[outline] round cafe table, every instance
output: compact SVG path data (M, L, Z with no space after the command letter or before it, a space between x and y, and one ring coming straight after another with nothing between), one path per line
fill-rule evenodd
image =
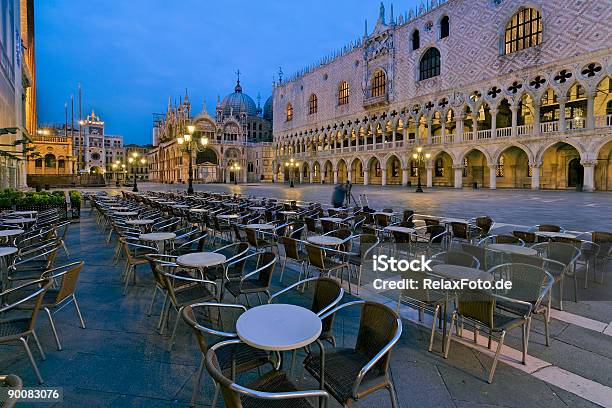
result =
M133 219L135 220L130 220L126 221L127 224L134 225L148 225L154 223L154 220L148 219Z
M273 351L287 351L302 348L316 341L320 335L322 330L321 319L314 313L306 308L289 304L268 304L249 309L240 316L235 324L238 337L247 344L258 349Z
M24 233L25 231L22 229L11 229L9 230L0 230L0 239L5 238L10 238L10 242L13 243L14 239L13 237L15 237Z
M468 223L468 220L464 219L454 218L444 218L440 220L441 223L446 224L450 224L454 222L457 223Z
M344 241L341 239L336 237L323 235L318 235L314 236L307 237L307 241L313 244L321 246L336 246L341 245Z
M176 234L168 232L159 232L155 233L151 233L141 234L139 237L140 240L148 242L152 242L158 244L159 249L161 253L165 253L165 241L171 240L176 238Z
M185 208L189 208L189 206L184 204L179 204L171 206L174 208L181 209Z
M534 233L537 234L535 235L551 238L576 238L576 235L567 233L556 232L544 231L539 231Z
M336 217L322 217L318 220L331 222L333 223L337 223L342 222L342 218Z
M221 214L223 215L218 215L217 218L228 220L233 219L237 219L240 217L236 214Z
M191 212L198 213L205 213L209 211L208 209L200 208L196 208L188 210Z
M197 252L183 255L178 257L176 261L179 265L192 268L197 268L199 269L222 264L227 260L225 255L213 252Z
M124 206L112 206L108 208L113 211L125 211L129 210L129 208Z
M275 228L275 226L271 224L266 224L257 223L253 224L248 224L244 227L251 229L260 230L270 230Z
M248 208L254 211L265 211L266 209L265 207L257 206L253 206L255 207L250 207Z
M460 280L465 279L472 280L493 281L493 275L485 271L479 269L449 264L439 264L431 267L433 274L452 280Z
M28 216L32 217L38 214L38 211L13 211L15 212L11 212L10 215Z
M4 289L6 283L5 280L6 276L5 275L5 271L7 271L7 263L5 257L15 254L19 250L15 247L11 246L0 247L0 282L3 286Z
M413 228L397 226L389 226L385 228L385 230L393 232L397 232L409 234L415 232L415 229Z
M120 212L115 212L115 215L120 216L124 216L128 217L131 216L137 216L138 214L138 212L128 211L122 211Z
M490 249L511 254L525 255L530 256L536 256L537 252L535 249L511 244L490 244L486 246L486 249Z
M3 224L16 225L27 224L37 221L33 218L10 218L2 221Z
M294 211L280 211L280 213L286 216L291 216L296 215L296 212Z

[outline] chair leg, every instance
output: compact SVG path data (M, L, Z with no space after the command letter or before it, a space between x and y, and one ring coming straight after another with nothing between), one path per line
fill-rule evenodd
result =
M181 318L180 316L182 309L181 307L177 312L173 329L170 340L169 351L172 351L174 341L178 325L179 322Z
M282 282L284 272L287 261L287 260L286 256L282 265L279 280L279 282Z
M578 286L576 271L574 267L574 273L573 277L574 283L574 302L578 303L577 296L577 284Z
M504 341L506 333L505 331L502 331L499 341L498 345L493 362L492 366L491 367L488 379L488 384L492 383L493 378L494 374L501 351Z
M34 330L32 332L32 336L34 339L40 353L41 357L42 360L46 360L46 356L44 352L37 336Z
M72 296L76 311L80 321L81 328L84 329L85 329L85 325L84 320L82 316L81 311L79 306L75 295L73 294Z
M457 314L458 313L454 312L451 318L448 334L447 334L445 350L444 354L444 358L447 359L448 357L450 345L451 342L452 328L457 318Z
M31 364L36 374L38 381L39 384L43 384L43 382L44 382L33 356L29 347L26 339L22 337L19 338L19 339L24 347L25 350L27 354Z
M162 306L160 313L160 316L158 322L157 328L158 330L161 329L165 312L168 298L167 294L165 294Z
M70 255L69 252L65 243L63 239L61 240L61 244L66 255L66 257L68 257L69 259Z
M125 278L125 282L124 286L123 295L126 295L131 274L135 273L133 271L134 267L131 263L128 267L127 273Z
M398 407L398 403L396 394L393 384L389 384L387 387L388 391L389 391L392 407L392 408L396 408Z
M191 401L189 406L191 407L195 407L198 394L199 394L201 379L205 363L205 357L206 356L202 355L201 361L198 369L196 373L196 377L194 383L194 389L193 389Z
M544 313L544 317L545 341L546 346L549 346L549 315L550 311L549 308L546 308Z
M154 290L154 292L148 309L147 316L151 316L155 301L157 292L158 290L157 285L155 285Z
M44 309L48 317L52 331L52 332L54 336L58 351L62 351L62 348L57 332L50 310L46 307Z
M431 352L433 348L436 324L437 317L439 313L440 307L439 305L436 305L433 316L432 323L430 338L428 351Z
M216 408L216 405L219 393L219 386L215 381L215 392L214 394L212 403L211 408Z
M559 310L563 311L563 288L564 278L563 276L559 283Z

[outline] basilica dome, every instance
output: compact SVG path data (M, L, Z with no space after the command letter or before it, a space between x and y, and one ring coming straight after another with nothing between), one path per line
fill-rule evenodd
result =
M273 104L272 96L270 96L266 101L264 105L263 112L263 118L269 121L273 121L273 108L272 104Z
M229 117L231 114L236 115L244 112L249 116L257 116L257 108L255 103L251 97L246 94L242 93L242 89L238 80L234 92L224 97L221 103L222 114Z

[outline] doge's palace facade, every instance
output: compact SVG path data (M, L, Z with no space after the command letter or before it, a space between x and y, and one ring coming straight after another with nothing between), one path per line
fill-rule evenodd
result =
M429 186L453 186L457 188L475 183L488 188L507 188L612 190L612 47L612 9L602 1L522 0L452 0L441 2L435 0L417 11L397 16L381 7L375 27L357 40L331 56L274 85L273 93L274 133L275 151L274 176L276 180L287 180L289 169L283 164L292 158L300 164L294 178L302 182L345 182L385 185L414 183L420 171ZM413 155L418 147L428 156L424 161L413 160Z

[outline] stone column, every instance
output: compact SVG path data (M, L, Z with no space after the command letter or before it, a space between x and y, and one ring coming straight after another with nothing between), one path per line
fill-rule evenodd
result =
M477 140L478 139L477 135L478 129L478 112L472 112L471 114L472 122L473 140Z
M444 120L441 120L441 143L445 143L446 131L446 125Z
M490 164L488 165L489 171L489 188L492 189L496 189L497 174L497 165L495 164Z
M533 190L539 190L540 188L540 177L541 163L533 163L532 166L531 188Z
M369 172L366 170L364 170L363 183L363 185L368 185L369 183Z
M540 108L539 104L535 103L533 105L533 115L534 119L533 128L533 134L537 134L541 133L540 124Z
M559 124L558 126L559 132L564 132L566 129L566 122L565 109L566 99L565 97L561 98L562 97L558 98L559 108Z
M406 168L402 168L402 186L406 186L408 183L408 169Z
M337 170L333 170L333 180L334 184L337 184L338 182L338 170L336 169Z
M433 185L433 165L429 164L427 164L426 167L426 186L428 187L432 187Z
M587 101L587 109L586 124L586 128L591 129L593 129L595 124L594 107L594 101L596 93L597 92L588 92L586 93ZM585 182L586 180L586 166L585 168Z
M458 189L462 188L463 186L463 165L455 165L453 166L454 174L454 187Z
M387 181L387 172L386 168L381 170L381 185L384 186L386 185Z
M430 145L432 144L432 119L431 117L427 117L427 122L426 120L427 128L427 144Z
M347 180L351 183L353 182L352 177L352 169L347 169Z
M299 176L299 182L302 183L303 183L303 172L301 168L300 168L298 172Z
M496 121L496 117L498 112L497 109L492 109L490 110L491 120L491 138L496 138L496 127L497 129Z
M309 171L309 183L311 183L311 185L314 181L314 174L313 176L314 170L313 169Z
M595 167L597 163L596 160L590 161L581 161L582 166L583 164L584 172L583 191L593 192L595 188L594 181L595 171Z
M456 127L455 142L462 141L463 131L463 127L464 127L462 114L456 117Z
M512 114L511 117L512 117L511 122L511 135L513 136L517 136L518 110L518 106L514 105L511 105L510 108Z

